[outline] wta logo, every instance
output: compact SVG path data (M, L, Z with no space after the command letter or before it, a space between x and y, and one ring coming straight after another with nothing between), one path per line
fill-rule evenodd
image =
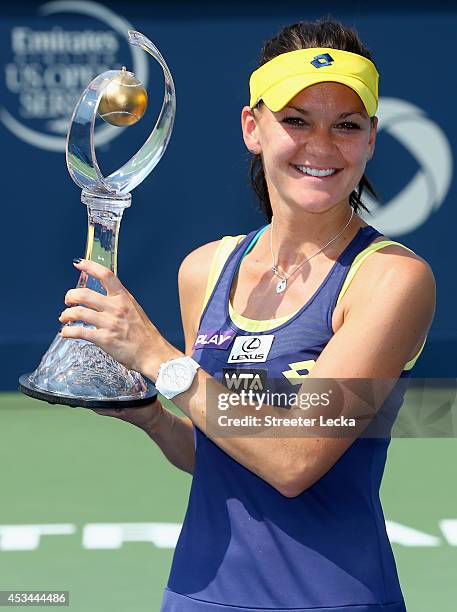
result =
M0 109L0 122L19 139L33 146L50 151L65 152L66 134L73 109L82 92L93 78L104 71L125 65L133 69L137 78L146 86L148 78L148 66L144 51L128 43L127 33L132 27L127 21L107 8L95 2L78 0L57 1L42 4L38 10L43 26L36 28L26 22L12 27L10 33L10 52L6 57L2 99L4 104ZM96 145L103 145L120 135L124 129L103 125L97 131L95 139ZM81 28L81 14L85 19ZM60 14L67 14L63 19Z
M418 228L435 212L441 207L448 193L452 177L453 161L451 148L445 134L437 124L429 118L422 109L404 100L393 98L380 98L378 114L379 120L378 133L385 131L402 145L415 159L419 167L416 173L396 196L386 203L382 205L366 193L363 198L371 213L361 213L366 222L373 225L380 231L389 236L397 236L411 232Z

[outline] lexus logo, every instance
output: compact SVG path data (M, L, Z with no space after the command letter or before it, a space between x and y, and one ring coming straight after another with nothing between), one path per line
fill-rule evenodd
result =
M245 352L250 352L256 350L260 347L261 343L260 339L258 338L253 338L248 340L246 340L243 344L241 349Z

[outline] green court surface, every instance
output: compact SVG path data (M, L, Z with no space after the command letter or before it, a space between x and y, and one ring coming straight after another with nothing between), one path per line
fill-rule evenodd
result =
M14 393L0 395L0 476L1 494L0 517L0 590L70 590L70 609L79 612L158 612L168 573L175 539L182 521L191 480L189 476L171 467L146 435L131 425L84 410L49 405ZM391 445L382 492L383 504L407 606L409 612L454 612L457 607L457 499L456 472L457 439L394 439Z

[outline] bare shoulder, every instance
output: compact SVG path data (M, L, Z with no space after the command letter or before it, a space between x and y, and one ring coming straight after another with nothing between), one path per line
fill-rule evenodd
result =
M217 240L202 245L189 253L182 261L179 269L178 278L179 286L184 288L189 287L193 290L203 287L203 292L205 291L206 283L213 258L216 251L222 240Z
M390 245L371 254L360 266L341 302L343 313L342 321L320 356L312 372L313 376L323 378L339 377L350 378L397 378L408 362L416 357L421 350L434 316L435 306L435 282L432 270L425 260L400 246Z
M394 282L396 286L401 285L410 285L419 282L425 287L431 288L435 286L435 280L433 272L427 261L418 255L400 245L395 244L386 246L370 255L356 276L363 280L363 284L378 284L381 277ZM386 239L383 236L381 240Z
M362 309L367 298L376 295L380 298L410 297L414 295L418 301L417 306L421 304L428 310L434 310L436 284L433 272L427 261L418 255L399 245L388 245L371 254L364 262L355 276L348 291L346 307L355 308L359 305ZM410 299L406 300L410 303Z
M181 315L186 344L186 353L189 351L197 330L202 310L206 289L207 282L213 258L221 241L217 240L205 244L197 248L188 254L183 260L180 266L178 276L178 281Z

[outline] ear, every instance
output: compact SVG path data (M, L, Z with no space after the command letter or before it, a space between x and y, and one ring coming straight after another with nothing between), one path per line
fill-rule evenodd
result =
M373 156L375 148L376 139L378 123L378 117L374 116L372 121L368 143L367 161L370 160Z
M261 147L258 135L258 129L257 120L252 109L248 106L244 106L241 112L241 123L243 138L246 146L251 153L256 154L261 154Z

